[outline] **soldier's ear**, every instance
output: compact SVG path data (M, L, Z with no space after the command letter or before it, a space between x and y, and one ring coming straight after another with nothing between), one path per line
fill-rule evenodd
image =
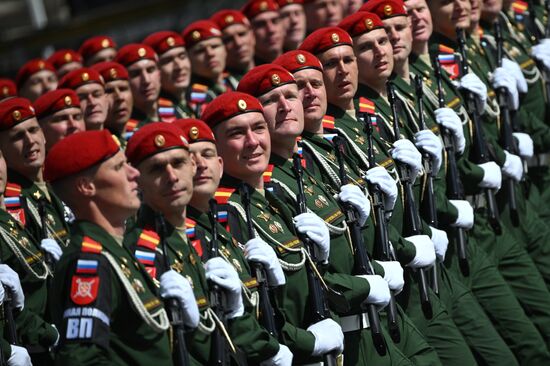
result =
M223 158L220 156L218 156L218 159L220 167L220 178L219 176L220 180L222 176L223 176L224 170Z
M82 175L82 176L76 178L75 185L76 188L78 192L82 195L87 197L91 197L95 195L96 189L95 185L92 178L90 176L86 175Z

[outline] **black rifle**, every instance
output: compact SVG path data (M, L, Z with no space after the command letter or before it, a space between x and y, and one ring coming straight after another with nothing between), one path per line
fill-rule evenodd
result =
M174 365L181 366L188 366L190 363L185 341L185 326L181 306L179 302L176 298L168 298L164 300L167 311L174 334ZM156 213L156 224L160 239L160 243L163 253L164 266L166 271L170 270L171 266L168 256L168 249L166 241L166 236L167 232L165 220L161 213Z
M502 123L501 124L501 140L502 148L512 154L518 154L517 147L514 140L512 128L511 116L511 112L508 107L508 92L505 87L500 87L496 90ZM509 207L511 221L514 226L519 226L519 216L515 191L516 185L512 178L503 176L502 182L503 190L506 194ZM495 38L497 49L497 56L498 66L502 68L503 50L503 41L500 21L498 19L494 24Z
M318 270L314 267L316 260L314 256L314 245L310 239L306 235L298 233L299 238L304 244L306 249L309 253L312 262L307 267L308 286L311 294L311 299L313 307L313 317L315 323L325 319L330 318L330 312L323 288L318 277ZM300 156L297 154L293 154L293 169L295 174L298 187L298 192L296 192L297 206L298 214L307 213L307 208L303 182L303 173ZM337 357L334 353L324 354L324 365L337 366Z
M272 305L269 293L269 287L266 274L262 264L258 262L250 262L250 266L254 271L256 279L258 283L259 303L261 322L263 326L273 337L278 338L278 333L277 329L275 311ZM249 187L246 183L242 183L239 188L240 193L245 212L247 223L247 227L249 239L255 238L255 234L250 209L251 204Z
M211 361L213 365L223 366L230 365L230 357L229 350L221 330L217 327L212 335L213 352ZM227 305L226 297L224 291L216 283L209 281L210 292L209 297L210 306L213 310L219 320L226 326L225 312ZM212 236L209 249L209 258L219 257L219 246L217 224L218 226L217 217L218 213L217 202L213 199L209 199L209 210L208 215L211 227L211 236Z
M411 170L408 165L398 163L398 172L403 189L405 206L404 211L406 222L403 229L407 231L407 235L418 235L422 234L421 221L414 197L413 188L413 179ZM432 318L433 312L428 291L428 283L424 267L415 272L418 274L418 282L421 306L424 314L426 318ZM400 135L399 119L397 111L395 92L390 81L386 83L387 88L388 100L392 110L394 136L394 142L400 139Z
M469 90L463 90L466 101L466 108L472 120L474 129L475 130L472 149L473 151L474 162L478 164L486 163L490 161L487 150L487 142L485 138L483 128L480 119L479 107L475 97ZM497 205L495 198L495 193L493 189L483 188L487 203L487 211L489 223L498 236L502 233ZM465 34L463 29L457 28L456 31L461 59L461 76L468 74L468 64L467 59Z
M43 197L38 200L38 210L41 222L41 239L48 239L47 218L47 213L46 208L47 202L45 197ZM43 251L46 263L53 272L55 268L55 261L52 254L44 250Z
M426 187L424 196L421 203L422 207L421 208L427 219L429 225L435 228L438 228L438 220L437 215L436 200L434 192L434 183L435 177L433 169L433 163L432 158L429 153L423 151L423 162L426 175ZM418 74L414 79L415 89L420 127L419 125L420 130L426 130L428 129L425 123L423 101L423 86L422 79ZM439 294L438 268L437 261L436 261L430 271L431 277L431 287L436 294Z
M448 165L447 184L447 189L450 199L460 200L464 200L464 196L462 184L459 173L455 154L457 150L454 139L451 132L445 127L441 126L442 135L447 156ZM461 272L464 276L469 276L469 266L466 247L467 243L466 235L464 229L459 227L450 229L456 240L458 261ZM442 78L440 61L436 55L433 60L433 66L437 84L438 98L438 107L443 108L446 106L442 86Z
M346 217L351 239L355 254L355 274L362 275L373 275L375 274L365 245L358 220L358 214L351 204L343 203L343 207ZM379 315L375 305L363 302L360 307L367 312L370 325L370 329L374 345L379 355L383 356L387 353L385 340L381 329ZM335 151L339 166L339 175L342 186L348 184L349 181L345 169L344 156L345 158L345 139L339 136L335 136L332 141L335 146Z

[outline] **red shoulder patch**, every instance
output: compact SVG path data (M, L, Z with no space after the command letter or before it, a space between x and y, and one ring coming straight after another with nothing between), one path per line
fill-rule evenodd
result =
M98 292L100 280L99 276L90 277L86 277L74 275L72 278L71 289L71 299L75 304L80 305L87 305L91 303L96 300Z

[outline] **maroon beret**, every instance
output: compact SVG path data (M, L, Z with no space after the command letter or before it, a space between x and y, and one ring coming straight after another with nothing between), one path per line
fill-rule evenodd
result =
M10 79L4 78L0 78L0 100L10 97L14 97L17 96L17 88L14 82Z
M15 82L19 88L29 77L38 72L44 70L48 70L54 73L56 71L53 65L49 62L43 59L33 59L24 64L19 70L16 76Z
M192 118L186 119L178 119L172 122L172 124L180 128L183 132L184 136L190 144L197 142L206 141L215 143L215 138L213 133L209 126L203 121L198 119Z
M305 69L314 69L322 72L323 68L321 63L317 57L310 53L306 51L298 50L294 50L285 53L274 60L273 63L279 65L283 67L287 70L292 73Z
M276 88L286 84L295 83L294 77L283 67L275 64L263 64L265 65L256 66L246 73L239 83L237 90L240 92L247 93L256 97L258 97Z
M147 45L151 47L158 55L160 55L174 48L179 47L185 47L185 44L182 38L178 33L171 31L159 31L148 36L144 39L142 43Z
M84 59L89 59L100 51L107 48L111 48L116 49L117 45L111 37L105 36L96 36L86 40L80 47L79 52Z
M147 158L164 151L179 148L188 149L188 143L181 129L169 123L162 122L148 123L135 132L129 140L125 151L128 161L134 166L138 165Z
M250 0L242 7L241 11L249 20L260 14L264 12L272 11L279 12L279 6L275 0Z
M341 21L338 26L347 31L348 34L353 37L356 37L369 32L376 29L383 29L384 26L381 19L374 13L369 12L365 11L359 11L349 16L348 16Z
M220 123L238 115L253 112L263 113L263 109L259 101L254 97L248 94L240 92L234 92L232 91L222 94L209 103L203 112L201 118L212 128Z
M116 62L110 61L105 61L92 65L91 68L99 73L103 78L105 83L107 83L116 80L128 80L129 78L128 73L125 67L120 64Z
M57 90L50 91L42 95L34 101L33 106L35 110L36 116L39 119L46 117L58 111L69 108L80 108L80 101L75 91L71 89L55 89Z
M98 131L85 131L70 135L59 141L51 148L46 157L44 167L44 179L51 182L74 175L94 166L114 156L120 149L113 135L107 130L102 130Z
M53 53L47 60L49 62L57 69L58 69L64 65L69 63L74 62L82 63L82 56L77 52L71 49L61 49Z
M368 0L358 11L365 11L374 13L379 16L382 20L396 16L407 16L407 11L404 2L400 0Z
M307 36L299 47L300 50L304 50L316 55L324 52L331 48L343 45L352 46L352 40L349 34L344 30L338 27L323 27L313 32Z
M150 46L143 44L139 44L135 43L126 45L119 49L116 57L114 61L115 61L126 67L127 67L136 62L145 59L151 60L157 62L158 60L157 54L155 52Z
M221 30L219 29L217 24L212 21L208 20L199 20L188 25L182 32L182 36L188 48L192 47L198 43L207 39L215 37L221 37L222 35Z
M64 76L59 82L58 88L68 88L74 90L81 86L92 83L96 83L104 85L104 81L101 75L95 70L91 68L84 67L79 69L71 71Z
M217 24L218 27L222 30L234 24L241 24L246 26L250 26L250 22L242 12L236 10L230 9L225 9L217 12L211 16L210 20Z
M25 98L17 97L4 100L0 102L0 131L4 131L9 129L16 125L29 119L35 117L35 112L29 100Z

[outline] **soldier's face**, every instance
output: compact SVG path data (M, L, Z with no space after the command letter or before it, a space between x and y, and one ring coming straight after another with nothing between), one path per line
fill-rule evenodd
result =
M340 0L316 0L303 5L304 7L306 18L307 28L310 32L323 27L336 26L343 18L343 6Z
M227 67L242 70L250 65L253 60L254 56L255 41L254 34L248 25L246 26L242 24L234 24L224 29L222 39L227 52L227 57L226 61Z
M413 42L428 42L433 30L431 14L429 10L425 0L407 0L406 4L408 15L412 25Z
M158 153L142 161L138 166L140 173L138 180L139 186L142 193L144 202L156 210L166 214L175 212L179 212L184 209L191 199L193 192L193 176L195 175L196 167L195 163L188 151L184 149L173 149Z
M55 143L72 134L77 132L81 132L85 130L85 125L81 109L77 107L70 108L67 108L56 112L50 116L43 118L40 122L40 124L46 140L46 150L49 150Z
M304 117L302 104L299 95L297 84L287 84L276 88L258 98L263 107L265 119L268 125L269 131L271 138L272 146L279 141L286 141L297 138L302 133L304 126Z
M115 80L105 84L105 90L109 103L109 112L108 117L105 123L106 127L112 127L116 130L124 126L129 119L130 118L133 106L133 99L129 82L125 80Z
M189 148L196 165L196 173L193 179L193 200L198 199L204 202L213 196L219 184L223 171L223 163L222 158L218 155L215 143L205 141L201 141L190 144Z
M93 178L94 192L94 201L102 211L107 212L115 217L120 218L128 217L137 211L140 205L140 200L138 196L138 185L137 180L140 174L138 170L129 165L123 152L120 150L111 158L102 163L99 167Z
M3 155L1 151L0 152L0 195L4 195L6 186L7 184L7 169L6 162Z
M320 71L312 69L305 69L294 73L299 91L299 95L302 102L304 114L304 125L306 130L312 130L310 126L314 123L318 125L319 121L321 121L326 112L327 104L327 96L323 79L323 73Z
M353 14L358 11L363 4L363 0L350 0L345 4L344 12L345 16ZM343 1L344 4L347 1Z
M90 66L101 62L108 61L113 61L116 56L117 52L114 48L105 48L96 53L85 62L86 66Z
M57 89L58 79L55 73L49 70L42 70L35 73L28 78L23 84L19 90L19 95L28 99L33 102L40 96L44 94L49 91Z
M401 64L408 62L408 58L411 52L412 46L412 33L409 18L405 16L398 16L383 20L384 27L392 45L394 64Z
M144 59L132 64L127 68L129 75L129 80L133 98L134 100L134 104L140 106L146 106L156 102L158 100L161 88L160 76L160 72L156 62L148 59Z
M471 12L471 18L472 22L477 23L482 17L488 21L492 23L494 18L498 16L499 13L502 9L503 2L500 0L483 1L479 0L470 0Z
M214 37L200 42L190 48L189 52L193 73L209 79L215 80L222 74L225 69L225 62L227 54L221 38L219 37Z
M303 40L305 36L306 30L306 20L305 13L301 4L290 4L292 5L287 5L280 9L280 13L284 28L286 32L284 45L299 45ZM291 48L287 47L289 49L294 49L295 47Z
M160 56L159 61L162 89L170 93L179 93L189 86L191 74L191 64L186 49L183 47L176 47L166 52Z
M6 131L0 132L0 149L3 153L9 167L23 175L29 177L36 175L43 165L45 156L45 138L36 118L31 118L17 125Z
M79 69L83 67L83 65L79 62L71 62L61 66L58 70L57 68L57 73L58 79L60 79L65 75L71 71Z
M434 30L454 40L456 36L456 28L466 29L470 27L470 22L471 8L469 0L429 0L428 3L432 17Z
M256 112L251 112L236 116L220 124L214 128L217 149L224 162L224 171L236 178L245 180L250 177L260 177L266 169L268 165L271 152L271 148L269 132L267 124L262 113Z
M279 13L274 11L268 11L260 14L253 18L251 22L256 42L255 53L257 56L264 57L272 55L278 55L282 52L284 39L284 31L282 22Z
M352 99L357 90L358 82L358 73L357 60L351 46L344 45L331 48L318 56L323 66L323 74L328 102L347 109L351 109L349 104L352 103Z
M84 119L86 126L86 130L98 130L102 129L108 114L109 102L103 86L97 83L91 83L79 87L75 90L80 100L81 111L83 111Z
M357 57L357 61L359 72L359 82L371 86L377 86L385 83L393 71L393 53L391 43L384 29L375 29L354 39L354 51Z

